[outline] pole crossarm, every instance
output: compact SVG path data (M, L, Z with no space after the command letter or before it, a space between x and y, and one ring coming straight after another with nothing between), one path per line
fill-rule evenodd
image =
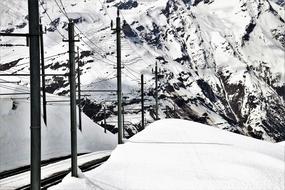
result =
M139 109L125 109L125 111L141 111L141 109L137 108Z
M35 34L37 35L33 35L28 33L0 33L0 36L4 36L15 37L25 37L26 39L26 46L29 46L30 41L30 37L38 36L40 35Z
M13 100L17 100L20 99L25 100L29 100L31 98L29 97L9 97Z
M31 93L0 93L0 96L4 96L15 95L28 95Z
M0 81L0 83L6 83L19 84L21 82L19 81Z
M50 103L57 102L70 102L70 100L47 100L46 102Z
M4 36L15 37L28 37L31 35L27 33L0 33L0 36Z
M63 39L62 41L65 42L80 42L80 40L71 40L73 41Z
M84 94L82 95L81 93L81 98L82 96L85 97L90 97L92 95L88 94Z
M117 92L117 90L81 90L81 92Z
M27 77L32 75L28 74L16 74L18 73L12 74L7 74L3 73L5 74L0 74L0 76L27 76ZM68 73L64 74L40 74L40 76L66 76L67 78L68 74Z

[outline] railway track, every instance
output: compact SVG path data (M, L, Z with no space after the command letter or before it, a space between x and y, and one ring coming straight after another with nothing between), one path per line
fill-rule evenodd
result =
M14 169L6 171L0 173L0 180L11 176L26 172L30 170L30 165L28 165ZM71 157L69 154L68 156L58 157L59 158L54 158L47 160L41 161L41 167L43 167L49 164L50 164L63 160L67 159ZM78 156L80 156L85 154L87 153L82 153L78 154Z
M63 157L42 162L41 177L42 178L41 183L41 189L46 189L61 182L62 180L71 170L70 168L71 162L70 156L66 156L68 157ZM29 166L25 166L20 168L6 172L2 172L0 176L0 190L26 190L30 189L30 170ZM103 163L110 157L111 151L97 151L99 152L88 153L78 156L78 165L81 171L85 172L93 169L99 166Z
M41 188L42 190L46 190L50 187L55 185L61 182L64 177L69 173L70 173L70 169L68 170L67 170L56 173L49 177L42 180L41 181ZM105 162L109 157L110 156L107 156L100 159L94 161L88 162L78 167L80 168L82 172L85 172L93 169L99 166ZM30 184L16 189L17 190L29 190L30 188Z

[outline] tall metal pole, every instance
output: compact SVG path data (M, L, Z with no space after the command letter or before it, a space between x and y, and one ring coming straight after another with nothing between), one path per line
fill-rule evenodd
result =
M122 96L121 77L121 26L120 22L119 9L117 10L116 25L115 32L116 30L117 52L117 89L118 107L118 144L122 144L123 142L122 138L123 138L122 118Z
M70 90L70 104L71 134L71 175L74 177L78 177L77 168L77 137L76 108L76 92L75 71L75 51L74 28L74 24L71 20L68 25L68 29L69 53L69 62L70 72L69 76Z
M78 79L78 99L79 115L79 128L81 132L82 130L82 117L81 102L81 88L80 73L80 63L79 48L77 48L78 56L78 65L77 69Z
M143 130L144 128L144 124L145 126L144 121L144 77L142 73L141 78L141 118L142 116L141 120L142 118L141 124Z
M104 110L103 108L104 116L104 131L106 134L106 106L104 104Z
M160 119L158 117L158 74L157 63L156 61L155 70L155 101L156 103L155 108L156 120Z
M29 29L30 51L30 94L31 102L30 106L31 132L31 173L30 177L31 183L31 190L40 190L41 170L41 110L40 77L40 51L39 46L40 38L39 13L38 0L28 0Z
M43 28L41 23L40 26L40 38L41 54L41 63L42 79L42 91L43 107L43 117L45 125L47 126L47 110L46 105L47 107L46 95L45 78L45 71L44 54L44 47L43 32Z
M125 127L125 124L124 111L125 113L124 109L124 105L122 103L122 129L123 133L122 131L123 135L122 133L124 139L125 137L125 132L124 134L125 130L124 131Z

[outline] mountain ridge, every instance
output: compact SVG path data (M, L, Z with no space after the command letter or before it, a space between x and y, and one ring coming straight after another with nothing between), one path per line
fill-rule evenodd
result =
M115 38L109 27L110 19L115 18L117 6L121 9L121 13L123 21L122 60L125 67L123 71L123 88L125 99L126 136L130 136L141 130L139 113L130 109L139 109L139 87L137 83L140 73L144 74L147 82L146 93L146 117L147 123L154 121L154 81L151 71L156 61L161 71L159 86L159 114L161 118L173 117L197 121L238 133L270 141L285 141L285 119L281 117L285 114L285 87L284 48L285 36L283 32L285 26L282 6L282 1L275 2L266 0L250 0L223 2L215 0L207 1L168 0L148 1L109 1L101 2L88 0L76 2L67 0L61 5L51 1L42 1L41 6L43 24L47 26L47 37L45 41L49 47L45 50L51 54L63 48L67 51L67 46L59 41L61 37L57 33L63 33L66 37L67 21L64 14L76 20L78 29L77 33L82 37L79 46L81 50L82 81L83 85L82 89L98 89L102 88L115 89L116 83L113 68L115 64ZM92 94L82 101L83 110L90 118L99 123L103 121L102 113L104 100L112 100L106 103L109 127L110 131L116 132L116 124L112 123L116 120L116 102L114 94ZM67 77L56 77L47 79L49 92L64 95L68 95L68 82ZM48 60L46 64L47 70L54 73L67 72L67 54ZM25 56L20 56L16 59L8 50L4 50L6 55L14 58L1 64L2 68L9 63ZM26 25L22 28L16 26L23 26L26 21L9 25L22 31L27 30ZM22 59L5 72L12 71L26 59ZM11 32L11 27L2 26L1 31ZM26 67L15 72L29 71ZM26 79L23 85L29 84ZM8 1L4 1L8 5L12 6Z

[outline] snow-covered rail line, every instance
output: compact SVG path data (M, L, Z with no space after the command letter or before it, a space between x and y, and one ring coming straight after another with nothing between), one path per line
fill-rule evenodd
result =
M42 167L42 179L41 183L42 189L47 189L47 188L60 182L70 171L70 158L68 159L51 164ZM22 190L31 188L30 187L30 171L26 171L28 172L21 173L16 175L1 179L0 182L0 190L8 190L17 189ZM100 165L109 158L110 154L110 151L99 151L101 152L96 152L79 156L78 158L78 162L79 168L83 171L87 171L97 167Z
M30 170L30 165L25 165L27 166L24 166L10 170L4 171L5 172L0 172L0 180L5 179L3 178L7 178L11 176L16 176L14 175L20 174L26 172ZM53 164L53 163L68 159L69 157L70 159L70 155L68 156L66 156L54 158L47 160L45 160L41 161L41 167L43 167L49 164ZM78 154L78 156L80 156L85 154L87 153L81 153L83 154Z

